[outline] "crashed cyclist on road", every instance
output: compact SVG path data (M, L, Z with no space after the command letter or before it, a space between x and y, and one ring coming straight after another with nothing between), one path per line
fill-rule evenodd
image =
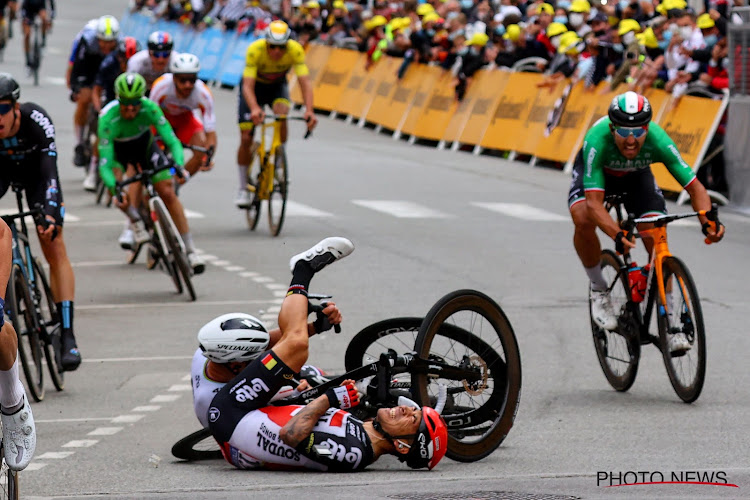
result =
M293 278L279 314L281 337L271 350L255 359L216 394L208 410L209 429L220 445L225 459L239 469L307 469L327 471L360 471L384 454L393 454L413 468L433 468L445 454L447 447L447 426L437 411L428 407L418 408L407 406L379 409L375 419L362 422L344 410L354 407L360 402L353 380L347 380L305 406L267 406L272 397L300 372L308 356L309 335L307 291L312 277L327 265L350 254L355 246L346 238L332 237L323 240L310 249L293 257L290 262Z

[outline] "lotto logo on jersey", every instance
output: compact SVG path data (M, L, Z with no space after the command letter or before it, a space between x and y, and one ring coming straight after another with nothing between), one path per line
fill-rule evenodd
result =
M241 402L252 401L261 393L269 393L269 388L260 378L255 378L248 384L243 385L236 390L235 395L236 401Z
M347 447L341 444L337 443L330 438L320 444L323 448L328 448L331 452L330 458L339 462L345 462L353 464L353 468L357 468L362 459L362 450L358 448L349 448L347 451Z

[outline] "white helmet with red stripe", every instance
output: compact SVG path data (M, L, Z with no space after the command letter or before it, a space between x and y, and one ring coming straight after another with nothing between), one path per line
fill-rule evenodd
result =
M652 118L652 108L647 98L633 91L629 91L615 97L612 102L609 108L608 115L611 122L615 127L642 127L648 125Z

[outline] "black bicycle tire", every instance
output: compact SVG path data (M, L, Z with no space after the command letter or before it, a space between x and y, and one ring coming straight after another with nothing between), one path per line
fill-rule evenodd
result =
M640 356L640 341L632 335L620 336L625 340L630 358L628 369L621 375L614 373L607 360L609 356L601 340L606 338L606 333L594 322L589 306L591 331L597 357L603 373L611 387L620 392L625 392L631 388L637 376ZM604 249L601 254L600 263L603 270L608 266L612 267L615 273L619 272L622 262L616 254L608 249ZM627 275L621 274L619 280L625 294L629 297L630 291ZM616 332L611 335L621 335Z
M258 196L258 191L260 184L258 181L261 177L263 166L263 161L256 147L252 155L250 162L247 169L247 174L248 184L252 183L252 172L256 161L258 165L257 167L258 173L255 184L255 191L247 190L252 194L252 199L249 206L246 209L246 220L250 231L254 231L257 227L260 218L261 208L261 201Z
M502 356L492 347L483 341L485 345L480 353L486 362L487 354L497 355L498 360L490 360L493 367L505 373L505 390L496 396L503 399L501 408L493 411L499 416L494 418L487 435L474 443L463 443L455 438L455 430L449 427L448 444L446 456L456 461L471 462L479 460L489 455L503 442L513 425L520 401L522 381L521 360L517 341L510 322L500 306L488 296L475 290L457 290L446 295L436 302L424 318L415 345L415 350L418 356L425 358L429 356L433 339L441 330L446 319L461 311L470 311L481 314L494 328L505 355L504 367L497 362L503 360ZM418 398L423 403L428 401L428 375L424 373L416 375ZM495 390L492 395L480 408L495 402ZM494 383L499 380L493 377Z
M350 340L345 353L345 371L351 371L364 365L365 361L364 357L367 353L369 347L379 339L389 335L406 331L413 331L414 333L412 341L410 345L404 346L407 351L412 350L420 326L423 320L421 317L398 317L379 321L366 327L359 332ZM382 349L372 354L379 355Z
M61 342L61 332L62 325L60 321L59 313L46 276L38 258L34 258L33 266L37 283L37 289L40 293L39 300L47 302L47 308L49 312L49 317L45 319L42 308L41 320L43 320L49 340L44 342L44 352L47 366L53 385L58 392L64 390L64 372L61 359L60 352L56 352L52 336L56 336ZM56 331L50 331L52 326L57 324Z
M42 401L45 395L43 382L41 341L37 327L34 323L35 319L32 300L28 288L22 268L17 263L12 266L9 282L6 307L10 306L12 310L11 321L18 337L18 355L27 383L27 387L34 400L38 402ZM25 313L25 328L21 328L18 318L21 299L25 302L24 307ZM27 358L28 354L32 358Z
M180 281L187 291L191 301L195 301L197 297L191 279L191 271L186 254L176 238L180 237L173 230L173 225L169 223L170 220L168 212L164 209L164 205L157 203L155 205L157 220L161 227L168 246L172 255L172 261L167 264L173 267L172 271L176 277L175 281Z
M99 175L97 175L96 201L96 205L100 205L104 196L104 195L107 190L104 184Z
M32 70L33 74L34 86L39 86L39 73L41 62L41 49L39 39L39 27L35 24L33 44L32 45L33 57L32 55L33 61Z
M205 441L212 440L218 449L219 444L213 439L209 429L204 428L190 434L176 442L173 446L171 450L172 455L177 458L190 461L195 461L221 459L222 455L220 449L212 450L208 450L196 449L196 446Z
M269 193L268 204L268 219L270 231L273 237L280 234L285 218L288 193L288 168L287 159L284 146L280 145L276 148L273 169L273 190ZM278 214L273 213L276 211L273 208L274 194L279 194L281 197L281 207ZM274 223L275 215L278 215L278 221ZM279 179L279 172L282 173L283 179ZM281 161L281 167L278 165Z
M657 315L662 354L671 385L680 399L686 403L692 403L700 396L705 381L706 363L706 350L705 329L701 304L695 281L686 265L678 257L670 256L665 259L662 264L665 282L671 274L681 277L690 296L690 302L689 306L692 310L695 324L695 338L692 351L697 347L698 361L694 382L688 386L681 384L678 379L675 367L673 363L685 359L684 357L678 358L673 358L668 347L668 342L664 319L663 315ZM686 356L692 355L689 351Z
M20 496L19 493L18 472L10 469L5 461L4 456L2 459L2 465L0 469L0 475L5 476L5 479L2 485L2 500L18 500ZM4 452L1 445L0 447L0 451Z

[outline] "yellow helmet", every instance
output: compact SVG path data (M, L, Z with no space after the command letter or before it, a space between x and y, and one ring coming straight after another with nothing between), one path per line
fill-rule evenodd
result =
M715 22L707 12L697 17L696 24L699 29L707 29L715 27Z
M576 49L577 45L582 41L580 37L578 37L577 33L573 31L567 31L560 36L560 44L558 49L558 53L562 54L571 53L579 53Z
M554 8L548 3L543 3L538 6L536 10L536 14L546 13L547 14L554 15Z
M465 45L469 46L470 45L475 45L483 47L488 43L489 39L488 35L482 32L477 32L472 35L470 39L465 42Z
M424 16L427 14L435 11L434 7L431 4L427 3L423 3L419 5L418 4L416 11L416 13L420 16Z
M591 8L590 3L586 0L573 0L570 7L569 11L579 13L586 13L590 12Z
M629 32L633 31L637 33L641 32L641 27L639 23L633 19L625 19L620 22L618 28L618 34L621 36Z
M508 40L515 41L519 40L521 36L521 27L517 24L512 24L507 27L504 35L503 33L503 38Z
M554 22L549 24L546 31L546 36L549 38L562 34L568 31L567 27L563 24L558 22Z
M658 48L658 40L653 30L653 28L649 27L641 33L636 35L640 45L651 49Z
M276 20L270 23L266 29L266 35L265 33L266 42L270 45L286 45L291 35L291 31L288 25L284 21Z

